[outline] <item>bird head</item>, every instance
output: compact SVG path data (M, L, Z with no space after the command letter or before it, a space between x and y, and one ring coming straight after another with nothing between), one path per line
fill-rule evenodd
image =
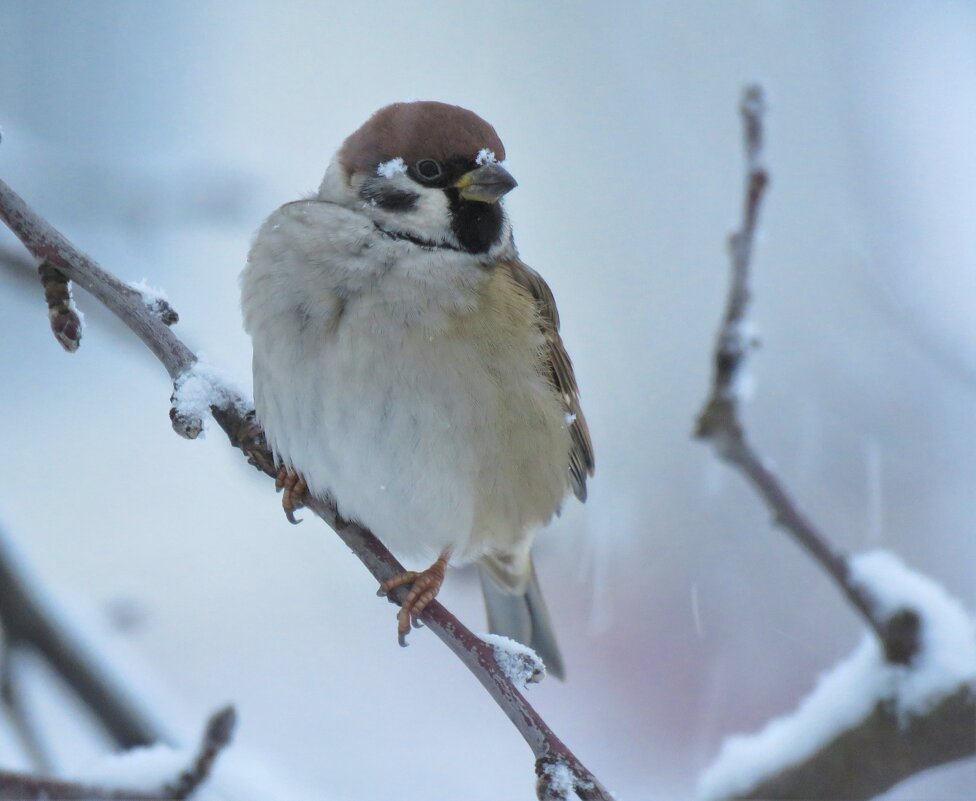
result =
M500 199L518 184L504 166L505 148L493 127L473 112L457 106L431 101L390 104L378 111L343 142L320 190L320 198L362 207L381 229L433 247L444 247L476 254L485 253L510 236Z

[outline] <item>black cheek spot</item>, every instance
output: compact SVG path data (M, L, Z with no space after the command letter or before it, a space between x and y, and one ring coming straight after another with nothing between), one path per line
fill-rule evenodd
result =
M367 202L380 207L388 211L399 212L405 212L415 209L419 201L419 195L411 191L397 188L379 182L367 181L360 190L360 197Z

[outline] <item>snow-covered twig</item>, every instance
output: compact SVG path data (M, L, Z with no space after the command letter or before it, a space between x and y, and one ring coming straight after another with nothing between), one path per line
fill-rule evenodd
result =
M181 801L187 798L209 778L216 760L222 752L230 743L237 721L236 711L231 705L213 713L207 724L197 753L192 763L171 783L166 785L163 792L169 797Z
M0 770L0 801L46 801L52 799L71 801L179 801L185 801L209 779L214 762L230 742L237 716L231 706L215 712L206 725L200 746L188 767L172 780L150 790L125 787L128 782L122 781L119 786L113 786L115 781L105 781L98 784L60 780Z
M129 282L129 287L139 293L148 310L155 315L167 326L175 325L179 320L179 315L169 302L165 292L158 288L151 285L144 279L138 282Z
M175 383L195 365L198 357L144 303L141 294L109 273L78 250L24 202L7 184L0 180L0 216L36 259L49 261L68 278L97 298L138 336L164 366ZM592 774L562 742L518 690L496 661L492 646L480 639L457 620L441 603L434 601L426 607L420 619L448 646L482 684L529 745L536 759L537 774L545 765L558 761L566 766L574 778L575 794L585 801L610 801L611 797ZM213 397L210 412L235 446L243 451L250 463L273 479L278 472L261 430L243 398L226 387ZM340 516L334 504L325 498L307 498L305 506L329 524L380 583L403 572L404 568L369 530ZM398 588L389 595L392 602L402 603L408 588Z
M511 681L519 687L524 688L531 684L540 682L546 675L546 669L542 660L534 650L510 638L499 635L483 633L479 636L493 648L495 659Z
M772 512L775 523L784 528L830 576L847 599L873 630L883 645L889 662L908 664L917 649L917 621L909 611L887 618L879 614L874 599L851 579L848 560L800 510L777 476L749 442L739 416L741 386L748 356L755 343L749 338L750 266L761 204L768 181L768 175L762 162L764 97L761 87L753 85L745 90L740 109L743 121L747 171L742 224L730 237L729 246L732 265L730 288L724 317L717 337L711 393L697 420L696 436L709 442L719 457L736 467L744 474Z
M963 606L935 581L906 567L896 556L883 550L856 555L851 561L854 579L869 586L887 612L912 607L920 618L920 652L910 666L887 662L876 638L867 634L852 655L821 675L814 688L790 714L767 722L759 732L727 738L717 759L701 777L699 788L702 799L749 798L822 798L869 799L920 770L976 755L976 628Z
M739 416L741 378L752 343L744 332L748 331L749 271L760 206L768 179L761 162L763 98L759 86L746 89L741 108L745 131L747 178L742 226L730 239L732 279L724 318L717 338L712 391L697 421L697 436L709 442L720 457L740 470L772 511L775 522L787 530L825 570L874 632L849 659L830 670L792 715L769 722L759 733L730 738L699 784L702 797L709 799L869 799L921 770L976 755L976 631L965 611L932 581L908 570L889 553L867 554L851 559L833 547L804 515L748 441Z

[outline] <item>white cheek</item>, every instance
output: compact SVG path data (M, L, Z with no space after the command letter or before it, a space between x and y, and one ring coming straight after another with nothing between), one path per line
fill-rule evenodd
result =
M445 241L449 237L453 240L453 233L450 227L450 218L447 195L441 190L420 188L419 194L420 198L416 208L403 216L407 224L414 230L421 233L424 238L434 241Z
M390 185L402 191L416 194L419 198L416 207L409 211L389 211L372 202L361 200L361 208L366 214L383 228L390 231L401 231L434 242L448 242L456 245L456 240L450 226L450 217L447 197L443 190L420 186L406 175L397 173L386 179ZM358 193L361 188L364 178L356 176L352 183L353 190Z

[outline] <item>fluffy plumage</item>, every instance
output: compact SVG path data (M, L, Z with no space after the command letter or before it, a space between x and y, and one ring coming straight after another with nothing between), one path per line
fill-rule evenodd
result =
M570 490L584 500L586 477L593 472L593 454L570 362L559 336L556 306L544 280L519 260L501 203L467 199L498 196L515 184L503 169L478 167L478 153L486 149L503 159L505 151L493 128L469 111L442 104L411 103L384 108L342 145L315 197L287 204L272 214L256 235L241 282L245 328L253 339L255 407L277 458L303 475L312 494L331 494L343 515L363 522L397 554L431 557L450 547L454 564L478 560L503 603L492 612L492 592L486 590L490 619L501 632L540 646L551 672L561 674L561 662L530 561L533 531L550 520ZM377 168L395 158L403 158L405 170Z

